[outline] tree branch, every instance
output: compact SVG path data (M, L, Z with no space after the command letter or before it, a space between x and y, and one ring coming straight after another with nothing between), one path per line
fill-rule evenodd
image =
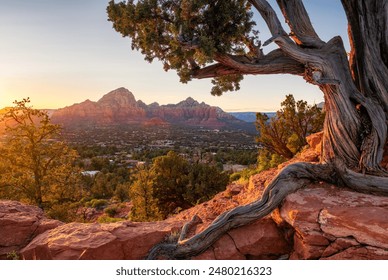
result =
M249 74L253 75L264 74L290 74L302 76L305 70L304 65L287 56L279 49L277 49L259 59L250 59L245 56L235 56L224 54L220 54L216 55L215 59L218 63L199 69L193 70L192 77L197 79L210 78L221 76L236 74Z
M284 52L287 55L291 57L299 62L303 64L310 64L315 68L319 68L324 62L323 58L307 49L303 49L296 45L295 42L290 39L284 30L275 12L269 3L265 0L250 0L249 2L255 7L265 21L272 35L271 42L275 42Z
M269 3L265 0L249 0L249 1L256 9L261 15L262 17L265 21L273 37L274 36L280 35L283 36L287 36L287 34L284 30L275 12Z
M307 12L302 1L303 0L276 0L286 20L286 22L289 26L291 30L291 37L299 46L303 47L320 48L324 46L325 42L321 40L314 30Z

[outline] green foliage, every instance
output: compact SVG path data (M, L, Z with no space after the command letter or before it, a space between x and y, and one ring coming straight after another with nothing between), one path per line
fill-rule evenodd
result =
M176 208L180 207L183 209L190 207L184 197L186 191L186 187L189 183L188 177L189 169L189 163L184 159L174 152L169 152L166 156L156 157L153 163L152 171L155 175L153 190L155 197L157 198L159 211L166 217L168 214L173 213Z
M64 222L72 222L76 220L77 218L77 211L80 205L81 204L77 203L67 202L68 203L63 203L59 204L51 203L50 207L46 209L45 210L46 215L51 218L57 220Z
M139 152L134 152L132 155L132 159L138 160L141 161L151 162L154 158L165 155L171 150L167 149L156 149L158 150L152 149L145 149Z
M237 91L241 88L239 83L243 80L243 76L241 75L227 75L225 76L215 77L212 81L213 86L211 90L211 94L215 96L221 96L224 92L231 91Z
M132 186L128 183L121 183L116 186L114 193L114 198L115 198L122 202L129 200L129 194L130 186Z
M307 144L306 137L311 134L323 130L324 113L315 105L308 105L306 101L300 100L295 102L293 95L287 95L285 100L281 104L281 109L276 112L276 116L270 119L264 114L258 113L257 118L256 125L260 135L257 140L261 148L258 157L258 169L263 170L274 167L288 159L292 158L298 152Z
M109 170L110 166L110 163L108 159L107 158L97 157L93 157L91 160L91 167L89 167L93 170L100 170L100 171L104 169L104 168L108 170Z
M94 198L99 199L107 199L115 197L121 201L129 200L128 194L129 188L133 180L131 172L125 168L112 166L111 170L104 169L100 172L93 176L86 175L81 177L82 181L83 189L87 190L88 194Z
M117 207L111 206L106 208L105 207L104 213L110 217L114 217L118 212L118 211Z
M230 163L235 164L248 165L255 164L257 159L257 151L252 149L253 150L241 150L235 149L237 150L227 149L222 149L218 150L214 158L216 162L222 163L223 164Z
M155 58L161 61L166 71L172 69L176 70L182 83L190 81L192 72L199 67L204 66L215 61L216 56L222 54L236 54L249 56L250 52L247 47L248 41L257 40L257 32L253 28L255 24L252 20L253 14L250 10L250 4L243 0L222 1L186 0L158 0L123 1L116 3L112 0L107 7L108 18L113 24L113 28L124 37L131 37L132 49L140 50L147 61L152 62ZM211 94L220 95L223 91L238 90L242 75L231 75L220 78L213 79L214 86Z
M234 172L236 173L232 173L230 176L230 181L233 182L238 180L242 177L241 172Z
M117 150L111 147L103 147L77 146L76 147L81 153L81 158L77 162L77 166L81 167L87 170L101 171L95 175L85 175L81 176L81 183L82 187L92 198L101 199L109 199L114 197L121 201L125 201L129 199L129 188L133 180L132 176L133 171L117 164L109 160L104 153L111 154L116 152Z
M272 167L270 164L271 158L271 153L266 149L260 149L258 154L257 165L257 169L260 171L266 170Z
M65 143L55 140L60 131L60 127L51 123L47 113L39 110L33 109L28 106L29 99L25 99L19 102L15 101L15 107L11 108L3 117L6 127L6 137L4 142L0 149L1 156L0 161L0 197L5 198L19 200L37 205L42 208L50 208L52 203L60 204L80 200L82 189L78 188L79 176L79 169L73 165L78 156L76 152L68 147Z
M226 185L229 183L229 177L226 173L222 172L215 166L200 163L192 164L188 177L189 182L185 189L185 192L183 196L185 201L192 205L198 204L208 200L221 191L225 190Z
M186 209L196 204L209 199L219 192L224 190L229 180L228 175L220 171L217 167L199 163L191 164L174 152L169 152L168 155L155 158L153 164L150 168L143 168L137 173L135 182L131 188L130 195L133 205L131 213L131 220L138 221L148 221L164 219L170 214L175 213L180 209Z
M236 172L230 175L230 181L238 181L242 183L248 181L250 177L254 175L259 173L261 171L255 166L251 166L239 172Z
M98 224L99 223L111 223L123 221L126 219L118 218L113 218L109 216L103 215L101 216L97 219Z
M94 208L98 210L100 210L107 206L108 205L108 201L104 199L92 199L92 200L86 203L85 205L86 207L90 207Z
M133 206L130 213L130 219L133 221L152 221L159 220L163 219L163 215L160 212L158 206L158 201L154 193L153 183L155 179L155 175L150 169L146 167L142 167L139 171L135 176L135 181L131 188L129 193Z
M12 252L7 253L6 258L8 260L20 260L20 256L18 252L14 251L10 251Z

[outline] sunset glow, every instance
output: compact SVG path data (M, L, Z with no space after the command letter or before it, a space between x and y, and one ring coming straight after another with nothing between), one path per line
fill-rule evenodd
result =
M209 94L211 84L209 80L193 81L186 85L181 83L174 72L165 73L157 60L152 64L145 62L139 53L130 49L130 40L121 38L112 28L111 23L107 21L106 8L108 0L64 1L15 1L2 1L2 7L0 11L0 32L2 39L0 50L0 107L10 106L14 100L30 97L32 104L38 108L59 108L83 101L87 99L96 100L109 91L122 86L127 88L146 103L156 101L162 104L175 103L190 96L196 99L222 108L227 111L275 111L286 94L292 93L299 99L304 99L311 103L318 103L323 100L322 95L317 88L307 84L300 77L282 76L254 76L245 78L238 93L228 93L221 97L214 97ZM346 39L346 29L345 16L337 1L325 1L319 4L314 1L307 1L306 5L317 25L320 35L326 40L339 33ZM264 26L259 20L260 37L264 40L270 35ZM332 20L326 21L326 15L333 15Z

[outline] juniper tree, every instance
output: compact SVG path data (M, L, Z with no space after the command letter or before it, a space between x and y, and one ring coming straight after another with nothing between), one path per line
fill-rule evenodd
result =
M256 140L260 147L258 161L262 171L267 166L269 161L273 158L274 164L267 167L273 167L287 159L290 159L303 148L307 144L306 137L311 134L322 130L324 118L324 112L316 105L308 105L306 101L300 100L296 102L292 94L286 96L285 100L281 104L281 109L277 111L275 117L269 118L265 113L257 113L256 118L256 125L259 135ZM259 162L260 159L265 162Z
M244 225L268 214L280 204L284 197L300 188L312 180L321 180L346 186L355 190L383 194L388 194L388 173L380 166L387 138L388 98L388 0L340 0L347 16L351 51L347 54L341 37L337 36L325 42L316 33L302 0L276 0L291 33L287 33L272 6L265 0L232 0L214 1L192 0L131 0L118 3L110 2L108 8L109 19L113 24L114 29L132 40L132 48L141 51L147 61L160 60L165 70L175 69L183 83L193 79L211 78L214 85L212 93L218 95L225 91L239 89L239 83L244 75L277 74L289 74L299 76L320 89L324 97L326 114L324 124L321 164L301 163L290 165L280 172L268 186L260 200L247 206L239 207L218 217L207 229L191 238L160 249L153 252L168 251L172 258L186 258L204 251L218 238L229 229ZM256 12L263 18L271 33L271 37L262 44L259 39L252 13ZM271 43L277 46L275 50L265 53L261 47Z

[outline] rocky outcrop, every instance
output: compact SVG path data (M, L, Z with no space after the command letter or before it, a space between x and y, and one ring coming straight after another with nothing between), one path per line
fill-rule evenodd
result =
M322 140L323 132L320 132L313 134L306 137L306 140L310 147L314 149L316 152L320 154L321 153L322 145Z
M193 258L198 260L205 259L214 259L219 260L236 259L240 260L251 259L277 259L289 254L291 247L289 241L288 243L281 231L273 220L269 216L252 224L239 228L234 229L230 231L222 237L206 251L202 254Z
M144 259L152 246L163 241L172 233L178 231L182 225L183 221L168 222L135 223L126 221L122 222L104 224L94 223L90 224L74 223L69 223L46 232L38 236L27 246L21 252L23 259L72 260L83 259L94 260L99 259L110 260L133 259Z
M90 125L126 125L130 124L147 125L182 125L196 127L219 128L236 128L252 130L254 126L239 120L217 107L211 106L204 103L200 103L190 97L182 101L177 104L161 105L154 103L147 105L140 100L136 101L134 95L128 90L124 88L118 88L103 96L99 101L95 102L88 100L81 103L66 107L55 111L52 116L53 122L61 124L66 127Z
M193 259L338 259L388 259L388 218L388 198L354 192L323 183L311 185L288 196L280 208L265 218L246 226L231 230L221 238L206 251ZM122 222L107 224L89 224L73 223L62 225L39 235L20 251L24 259L143 259L154 245L165 240L179 230L194 210L204 222L192 234L200 231L215 218L216 214L210 216L210 207L218 205L216 212L222 212L222 205L226 206L228 200L236 200L244 191L235 185L222 194L218 195L214 200L198 206L190 211L161 222L145 223ZM26 244L23 236L34 236L28 233L18 237L17 244ZM32 222L25 222L23 229L27 229Z
M19 202L14 201L0 200L0 259L6 259L8 254L13 253L17 253L31 241L35 237L47 231L64 224L58 221L45 218L42 210L34 206L25 205Z
M326 184L322 184L297 191L286 198L280 210L280 217L291 226L295 232L293 238L294 244L291 259L388 259L388 241L386 237L388 233L388 198L365 194L357 193Z

